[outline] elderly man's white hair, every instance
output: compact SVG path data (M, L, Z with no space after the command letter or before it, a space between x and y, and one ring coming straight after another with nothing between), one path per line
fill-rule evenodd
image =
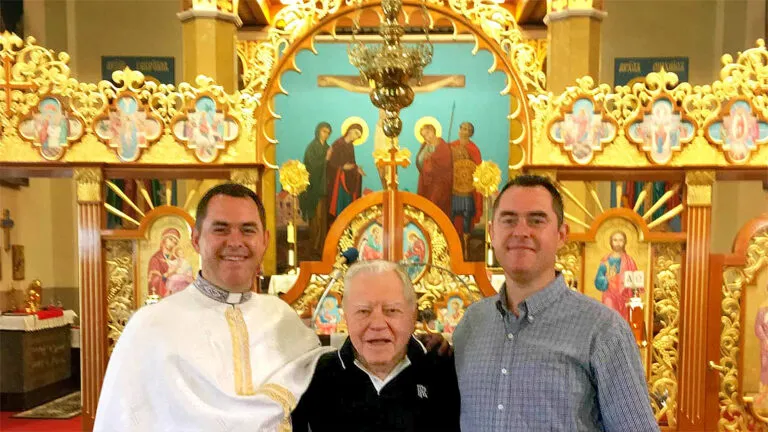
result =
M405 301L411 306L416 307L417 303L416 298L416 294L410 278L401 265L394 262L383 260L367 260L363 261L359 261L350 266L345 275L344 280L344 294L342 300L343 308L346 302L347 296L352 286L352 280L361 274L381 274L390 272L394 272L398 277L401 282Z

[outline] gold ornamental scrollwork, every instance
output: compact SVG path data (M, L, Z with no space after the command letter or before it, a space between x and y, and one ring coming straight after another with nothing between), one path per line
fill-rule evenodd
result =
M138 163L176 164L199 164L183 143L175 142L171 122L188 106L202 95L209 95L234 118L228 120L242 126L244 132L227 146L226 150L216 161L223 163L242 163L255 161L253 113L259 105L259 95L240 93L228 94L208 77L198 76L193 83L182 83L177 86L146 81L142 73L128 69L114 71L111 82L104 80L97 83L80 82L71 76L68 53L58 53L37 45L34 38L22 39L12 33L0 33L0 49L3 59L4 78L0 78L0 124L4 141L0 146L0 161L27 162L47 162L35 148L31 138L23 136L19 129L23 120L30 120L33 112L44 98L54 98L62 102L61 116L81 120L84 127L68 137L66 152L56 159L66 163L120 163L119 155L123 145L110 138L115 132L109 113L114 111L113 101L120 96L132 98L138 106L145 107L147 118L154 120L151 137L152 145L139 138L137 144L147 146L136 158ZM25 126L23 131L38 130L39 124ZM110 144L119 146L113 149Z
M459 292L465 295L470 302L474 302L484 297L473 277L468 275L457 275L452 272L447 241L438 224L427 214L413 206L405 205L404 212L406 219L412 221L421 227L424 232L429 232L430 248L430 256L427 270L418 280L414 286L417 296L417 302L419 310L430 309L448 293Z
M97 203L101 202L101 192L102 174L100 168L74 168L74 177L77 187L77 200L80 202L88 202Z
M134 242L129 240L110 240L105 243L106 254L107 301L108 351L110 355L117 341L134 311L134 294L133 261Z
M682 259L682 244L654 244L653 249L653 254L656 258L654 265L653 314L655 321L660 323L660 329L653 337L651 344L652 350L652 360L650 373L649 386L653 411L657 421L665 422L670 428L677 428L677 408L678 380L677 376L678 360L680 305L680 295Z
M230 172L230 182L240 184L245 186L252 190L256 191L256 189L259 179L259 174L258 170L254 169L231 169Z
M328 275L321 275L313 274L310 279L300 298L291 304L294 310L301 316L311 315L312 311L311 309L313 302L318 301L329 281ZM335 293L339 295L343 295L343 281L339 280L331 286L330 292Z
M686 173L687 199L688 206L711 206L712 202L712 186L715 180L715 175L714 171L691 171Z
M662 98L669 100L694 127L693 138L671 157L666 165L679 167L690 166L729 166L737 163L727 158L727 150L715 143L711 143L706 139L707 126L727 115L724 110L732 100L750 100L759 121L765 121L768 116L768 98L764 97L768 92L768 52L762 39L757 41L757 46L738 54L736 60L730 55L723 55L720 80L701 86L693 86L689 83L681 82L676 74L662 70L648 74L644 80L631 85L614 87L604 84L596 84L590 76L577 79L575 84L559 94L544 92L528 95L530 106L533 111L532 128L533 141L536 145L531 156L534 165L572 165L565 152L547 137L547 127L553 118L565 113L576 97L587 95L603 107L603 116L616 122L620 129L617 138L588 164L594 166L654 166L652 162L627 139L624 132L632 122L652 107L653 101ZM741 165L764 166L768 161L768 145L758 144L747 161L742 161Z
M731 266L724 269L723 276L721 311L720 359L718 364L709 366L721 372L719 393L721 418L718 422L718 429L731 431L740 430L750 430L747 425L754 424L756 420L749 410L745 407L740 388L739 376L741 364L740 360L741 314L741 298L744 287L753 282L756 275L764 266L768 265L768 229L759 230L750 240L746 252L746 264L742 267Z
M450 267L450 259L447 241L438 224L429 216L421 210L407 204L404 208L405 219L413 221L429 234L430 244L430 264L448 268Z
M268 31L266 40L257 42L245 41L238 42L238 54L242 60L244 69L243 79L246 93L261 94L267 85L274 67L280 59L284 46L289 46L313 28L321 20L340 11L345 7L356 8L365 3L359 0L324 0L320 1L300 0L283 7L272 20L274 24ZM526 41L511 11L494 2L474 2L467 0L427 0L426 5L431 23L438 20L432 14L436 9L445 8L464 17L494 41L508 57L511 64L516 68L525 87L535 91L544 92L546 77L542 67L544 59L541 46ZM454 22L453 23L457 31L467 32ZM333 23L334 29L329 32L334 33L336 23Z
M575 291L579 291L578 282L581 278L582 259L583 253L582 243L576 242L567 242L557 253L555 269L563 275L566 285L571 289Z
M338 243L337 251L337 255L351 247L356 247L355 243L358 237L368 225L380 219L384 208L380 205L375 205L368 208L359 214L352 220L344 231ZM314 274L310 276L310 281L299 298L290 305L302 316L307 313L311 313L311 303L318 300L325 288L328 281L326 275L318 275ZM343 295L343 281L339 280L332 286L330 291Z

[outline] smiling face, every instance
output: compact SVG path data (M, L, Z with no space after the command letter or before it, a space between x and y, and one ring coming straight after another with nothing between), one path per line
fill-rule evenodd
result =
M526 187L514 186L505 191L499 199L497 208L491 226L491 240L494 251L504 271L510 278L524 283L533 281L547 274L553 276L557 250L564 244L567 233L567 224L559 225L558 219L553 207L553 197L543 186Z
M405 356L409 339L415 328L416 319L415 304L409 303L404 294L403 283L393 270L384 273L362 272L349 281L350 286L345 294L344 303L349 336L361 362L370 370L376 373L381 372L386 376Z
M262 261L268 243L269 235L262 225L257 204L249 197L234 197L226 195L217 195L210 199L206 215L199 230L197 226L193 231L192 238L193 247L200 255L202 262L202 274L204 278L222 289L233 292L243 292L250 289Z

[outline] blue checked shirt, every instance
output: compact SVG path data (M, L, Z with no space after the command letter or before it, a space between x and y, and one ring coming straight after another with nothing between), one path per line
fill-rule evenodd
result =
M660 431L652 412L642 364L635 340L628 325L621 316L594 300L568 289L559 274L554 281L519 305L519 319L507 309L504 286L498 295L484 299L470 306L453 335L457 373L461 395L461 430L468 432L501 431L588 431L631 432Z

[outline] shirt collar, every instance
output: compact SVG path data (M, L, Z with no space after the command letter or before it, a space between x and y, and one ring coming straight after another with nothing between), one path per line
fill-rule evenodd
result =
M347 338L342 346L337 352L338 357L342 368L346 370L347 366L354 363L356 358L356 351L349 336ZM407 345L406 357L409 359L409 362L417 362L422 358L426 356L427 351L425 346L417 339L412 334Z
M390 382L395 379L398 375L411 365L411 363L407 355L390 371L390 373L383 380L370 371L366 369L364 365L359 360L355 359L354 362L355 366L357 367L368 375L377 393L380 394L381 390Z
M519 306L521 316L533 316L538 314L543 311L569 289L568 288L561 273L557 271L555 279L542 289L524 300ZM507 306L506 291L506 283L504 283L499 291L496 301L497 310L504 316L511 312Z
M252 296L252 292L248 291L241 293L233 293L223 289L215 285L203 277L201 272L199 272L197 277L194 281L193 284L202 294L211 299L221 303L232 304L241 304L249 300Z

